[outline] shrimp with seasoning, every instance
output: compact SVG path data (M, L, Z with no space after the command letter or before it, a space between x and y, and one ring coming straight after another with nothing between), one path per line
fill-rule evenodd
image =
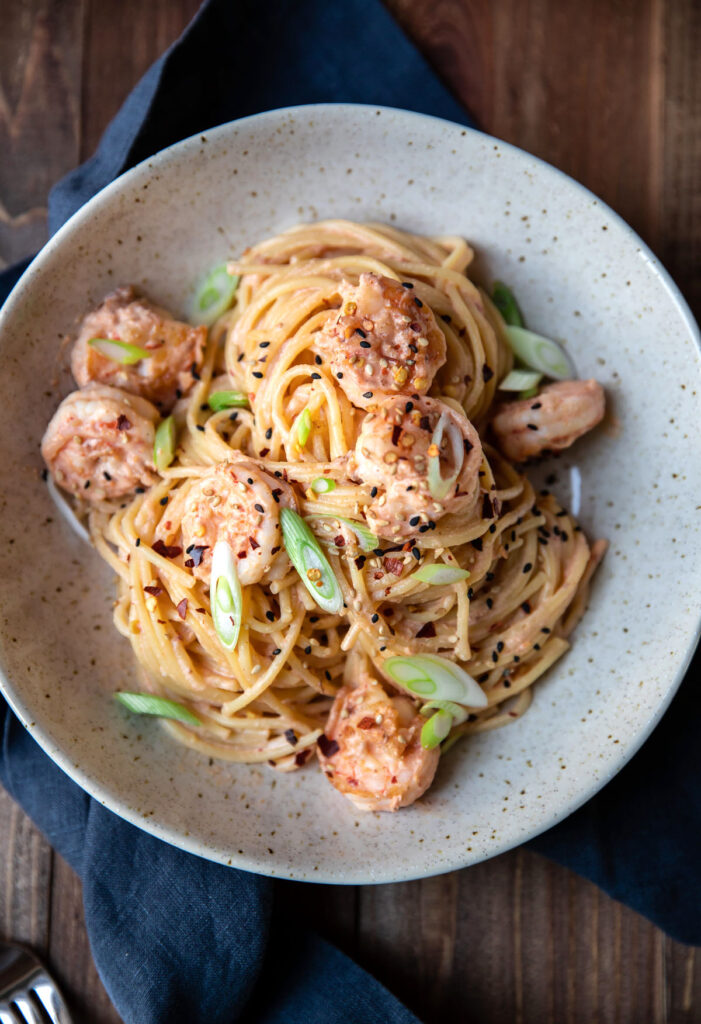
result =
M562 381L546 386L533 398L507 403L500 406L492 419L491 424L498 448L510 460L520 462L567 448L602 421L605 411L605 395L603 387L594 379Z
M84 318L71 354L71 371L80 388L94 382L117 387L146 398L163 411L169 411L175 402L192 388L202 363L207 331L205 327L195 327L174 319L168 311L139 296L134 287L121 287L107 296L98 308ZM122 365L88 344L94 338L111 339L142 348L150 354L133 365Z
M427 392L437 371L446 362L446 342L432 312L414 293L413 286L373 273L362 273L357 286L344 279L340 286L341 308L315 337L314 347L328 362L337 381L352 403L361 408L367 408L397 394L423 394Z
M296 507L293 491L287 483L268 474L254 460L233 452L231 457L216 466L194 484L188 493L182 523L182 542L187 554L194 547L201 551L201 560L191 571L206 583L210 577L213 548L219 539L227 541L233 552L240 581L243 585L251 585L261 580L276 562L287 562L279 520L280 506Z
M444 514L464 511L475 505L479 492L479 471L483 460L482 446L477 432L465 415L437 399L426 397L409 399L395 397L365 416L349 466L350 475L362 482L373 484L378 492L366 509L368 525L379 536L397 541L415 536L420 525L438 521ZM455 477L455 483L441 500L431 493L428 470L429 457L439 456L441 478ZM445 434L440 448L431 442L440 417L461 439L460 463L456 464L454 451Z
M438 748L428 750L421 746L420 735L424 722L411 699L403 695L389 696L378 681L363 670L357 687L343 686L336 695L325 729L325 734L318 742L317 752L321 768L333 786L363 811L395 811L416 801L431 785L439 762L440 752Z
M58 407L45 432L41 446L42 456L54 479L63 489L92 503L119 498L133 492L137 486L148 487L159 479L152 463L155 429L160 419L159 411L149 401L114 388L95 384L71 393Z

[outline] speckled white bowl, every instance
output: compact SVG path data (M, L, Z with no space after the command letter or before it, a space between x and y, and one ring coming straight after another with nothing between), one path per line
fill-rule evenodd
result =
M524 152L454 124L400 111L356 106L314 106L265 113L182 142L125 174L84 207L48 244L19 283L0 317L0 423L4 452L0 472L0 517L6 568L0 576L0 657L4 694L50 756L88 792L134 824L190 851L253 871L313 881L382 882L436 874L493 856L551 826L587 799L618 771L652 730L675 691L694 647L701 603L700 478L698 447L700 365L697 328L673 283L635 234L595 197L572 180ZM595 580L590 607L571 651L537 686L531 711L512 726L468 741L444 759L434 786L421 803L396 815L362 815L334 792L315 767L285 777L266 768L215 765L170 741L155 722L128 717L109 699L113 690L135 682L131 651L111 626L112 579L97 555L78 541L56 514L40 478L39 438L60 397L52 381L60 342L81 314L116 284L135 282L161 303L183 314L192 283L203 270L255 241L298 222L329 216L384 221L418 232L463 234L476 247L480 273L512 283L532 327L565 340L581 374L602 380L621 428L617 435L601 430L578 446L574 455L583 477L582 522L591 535L611 538L611 549ZM568 456L556 462L556 491L569 503Z

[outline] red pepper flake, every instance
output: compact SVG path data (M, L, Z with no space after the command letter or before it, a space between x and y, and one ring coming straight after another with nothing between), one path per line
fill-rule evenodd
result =
M294 762L296 766L300 767L304 765L311 755L312 753L311 748L307 748L295 754Z
M354 560L355 565L357 569L361 570L364 566L366 561L366 555L358 555Z
M396 784L398 780L396 776L392 776L391 778L391 782L392 784Z
M178 557L182 552L182 547L178 546L167 546L160 537L152 545L153 551L163 557L170 559Z
M145 586L144 591L154 596L159 596L163 592L163 588L159 586L151 585L153 586Z
M240 551L236 554L239 559L243 559L247 557L247 552L245 551Z
M261 449L259 455L262 458L264 458L269 454L270 450L268 447Z
M298 743L298 738L296 734L292 728L288 728L290 729L285 730L284 735L288 742L289 743L294 746Z
M397 446L402 433L402 428L398 425L394 425L392 435L392 445Z
M420 418L420 426L422 430L428 431L432 430L430 423L429 417L425 415Z
M120 414L117 421L117 429L120 431L124 430L128 430L132 428L132 424L126 415Z
M384 568L386 573L401 576L404 563L402 559L394 558L385 558L383 561Z
M180 618L185 621L188 605L188 598L184 598L177 604L176 609Z
M345 538L341 535L339 535L334 538L334 542L335 546L341 548L345 546Z
M192 558L188 558L188 559L184 561L184 566L188 568L194 568L195 564L193 559Z
M367 716L362 718L358 724L359 729L367 730L372 728L377 725L376 719L371 716Z
M322 733L317 740L317 744L322 753L326 757L331 757L335 755L340 748L338 743L334 739L329 739L326 735Z
M428 622L416 633L416 638L432 638L436 636L435 626L433 622Z
M252 550L255 550L259 549L260 545L253 537L249 537L249 542Z

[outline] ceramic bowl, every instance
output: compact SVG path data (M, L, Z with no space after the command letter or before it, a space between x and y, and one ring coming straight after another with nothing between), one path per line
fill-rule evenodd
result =
M271 111L188 139L132 169L84 206L47 245L17 285L0 318L0 430L5 443L0 478L4 570L0 575L0 661L6 698L43 748L75 781L119 815L167 841L216 861L271 875L317 881L365 883L408 879L444 872L493 856L557 823L602 787L634 753L657 723L682 677L694 646L701 603L698 425L701 420L699 331L674 284L642 241L602 202L568 177L519 149L448 122L397 110L330 105ZM134 282L159 302L184 316L194 281L209 267L293 223L328 217L380 221L427 234L458 233L476 248L478 273L487 281L497 276L512 284L531 327L565 342L582 377L595 376L606 386L615 429L600 429L551 466L554 491L569 505L573 470L581 475L581 521L591 537L608 537L611 548L594 581L589 611L576 631L573 649L538 683L530 712L510 726L466 741L443 759L434 786L420 803L395 815L360 813L334 791L314 766L286 776L262 767L217 765L169 740L156 721L128 717L110 698L116 688L134 689L135 671L130 648L111 626L112 573L60 520L41 480L40 437L62 394L55 373L61 343L82 314L117 284Z

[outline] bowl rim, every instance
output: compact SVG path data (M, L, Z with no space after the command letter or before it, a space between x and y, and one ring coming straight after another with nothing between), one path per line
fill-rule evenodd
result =
M117 194L144 170L166 162L178 152L201 142L203 136L212 139L227 135L234 126L248 128L254 123L274 122L291 116L341 116L345 113L379 112L454 129L480 140L493 139L498 147L530 162L538 169L555 175L578 197L597 204L603 215L620 228L628 241L633 244L663 286L689 334L701 353L701 332L686 300L664 265L628 223L595 193L560 169L523 149L479 130L441 117L383 105L350 103L315 103L276 108L224 123L196 133L154 153L122 173L83 204L48 240L17 281L0 310L0 346L3 333L14 314L14 308L52 254L92 217L93 211ZM575 812L606 786L637 753L661 721L686 674L701 637L701 605L695 626L677 666L673 681L645 725L615 758L610 758L603 775L577 791L543 827L541 822L524 829L518 838L510 839L478 858L455 857L429 872L420 869L397 874L390 863L369 877L349 871L343 878L319 869L312 877L295 875L294 871L284 876L322 884L378 884L418 879L446 873L489 859L522 845L552 828ZM74 762L47 730L34 723L31 711L8 677L4 665L0 662L0 691L15 714L45 752L74 782L106 808L138 828L176 847L218 863L263 875L283 877L283 870L253 856L219 852L198 839L151 818L145 820L105 787L105 783Z

